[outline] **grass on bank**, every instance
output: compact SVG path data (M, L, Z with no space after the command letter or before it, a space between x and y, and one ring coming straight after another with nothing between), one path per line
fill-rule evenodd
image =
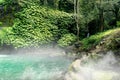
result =
M117 29L113 29L109 30L99 33L96 34L91 36L88 38L86 38L81 41L83 45L82 48L82 50L88 50L95 46L99 43L100 43L101 40L106 37L110 35L114 34L114 33L119 31L120 33L120 28L115 28Z

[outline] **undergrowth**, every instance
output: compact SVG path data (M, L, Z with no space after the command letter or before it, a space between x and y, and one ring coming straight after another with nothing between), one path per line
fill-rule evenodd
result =
M82 44L82 49L85 50L91 49L92 48L99 44L102 39L110 35L111 35L117 31L120 30L120 28L115 28L117 29L113 29L109 30L99 33L96 34L91 36L88 38L86 38L81 41L83 45Z

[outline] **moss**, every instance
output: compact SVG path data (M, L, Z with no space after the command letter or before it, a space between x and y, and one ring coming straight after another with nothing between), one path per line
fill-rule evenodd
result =
M105 47L107 47L107 49L117 50L120 49L120 30L115 31L117 32L112 33L110 37L106 40Z
M107 46L111 46L112 48L116 46L117 47L118 46L119 48L119 45L114 45L118 43L117 42L119 43L120 37L120 28L115 28L117 29L113 29L99 33L96 34L91 36L88 38L86 38L81 41L83 45L82 45L81 49L84 50L88 50L93 48L97 45L100 44L100 43L102 40L107 38L107 42L108 41L106 45L106 47L110 48ZM109 39L109 37L110 37L110 38ZM105 40L105 42L106 42L106 41ZM110 44L109 45L109 43L110 43ZM114 44L111 44L112 43Z

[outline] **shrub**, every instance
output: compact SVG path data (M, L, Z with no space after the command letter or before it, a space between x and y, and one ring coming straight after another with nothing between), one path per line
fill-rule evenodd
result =
M2 24L2 22L0 22L0 27Z
M56 10L49 9L45 7L43 7L36 5L31 5L30 8L24 8L23 11L16 13L15 16L16 19L15 19L12 31L13 31L12 35L14 35L14 40L11 39L11 43L14 44L15 47L23 47L34 46L38 46L44 44L46 44L59 39L61 37L63 33L69 33L67 26L71 23L70 20L73 17L67 13ZM58 27L58 23L62 23L62 25L59 25ZM58 20L63 19L60 21ZM63 20L66 19L65 21ZM62 33L59 32L64 32ZM64 27L64 31L63 29ZM59 38L58 37L59 35Z
M72 43L76 41L76 36L73 34L64 34L62 38L61 36L61 39L58 40L58 45L62 47L68 46L72 44Z
M106 38L110 36L112 36L112 38L108 39L108 42L106 42L106 47L108 47L112 49L114 47L115 49L115 45L116 47L119 46L115 44L119 44L117 43L119 40L119 34L118 36L120 28L115 28L117 29L113 29L103 32L93 35L88 38L86 38L81 41L83 45L82 48L82 49L87 50L92 48L93 47L94 47L100 43L103 38L104 40L105 36ZM114 36L117 36L115 40ZM118 34L115 33L118 32ZM110 44L109 45L109 43L110 43Z
M11 31L12 28L10 27L6 28L2 28L0 31L0 45L2 46L4 44L8 44L9 46L10 43L9 38L11 37L8 36Z
M117 27L120 27L120 21L117 21Z
M22 9L20 11L13 14L14 15L14 19L12 28L10 30L8 34L6 30L7 35L6 42L3 43L11 44L15 47L24 47L37 46L45 44L47 44L54 41L56 42L65 34L72 32L68 29L74 26L71 25L74 23L73 20L74 19L71 14L68 14L68 13L56 10L43 6L40 6L39 1L39 0L21 0L22 1L16 0L9 0L11 1L6 0L4 1L8 1L8 6L12 6L9 4L13 4L15 3L21 7ZM8 37L8 41L7 39ZM4 38L4 35L3 36ZM2 41L2 38L1 39Z

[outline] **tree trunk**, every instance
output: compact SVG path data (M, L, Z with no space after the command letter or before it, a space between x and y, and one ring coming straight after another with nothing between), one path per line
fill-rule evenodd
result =
M103 16L104 10L102 6L102 0L100 0L100 5L99 14L100 26L100 31L103 31L104 29L104 14Z
M79 0L77 0L77 30L78 42L79 40L80 29L79 26Z
M115 21L117 27L117 22L119 19L118 14L119 16L119 9L118 5L114 5L114 9L115 19L116 23Z
M102 10L101 8L99 17L100 19L100 31L103 31L104 29L104 20L103 9Z
M74 0L74 12L76 24L77 34L77 40L79 41L80 30L79 23L79 0Z

